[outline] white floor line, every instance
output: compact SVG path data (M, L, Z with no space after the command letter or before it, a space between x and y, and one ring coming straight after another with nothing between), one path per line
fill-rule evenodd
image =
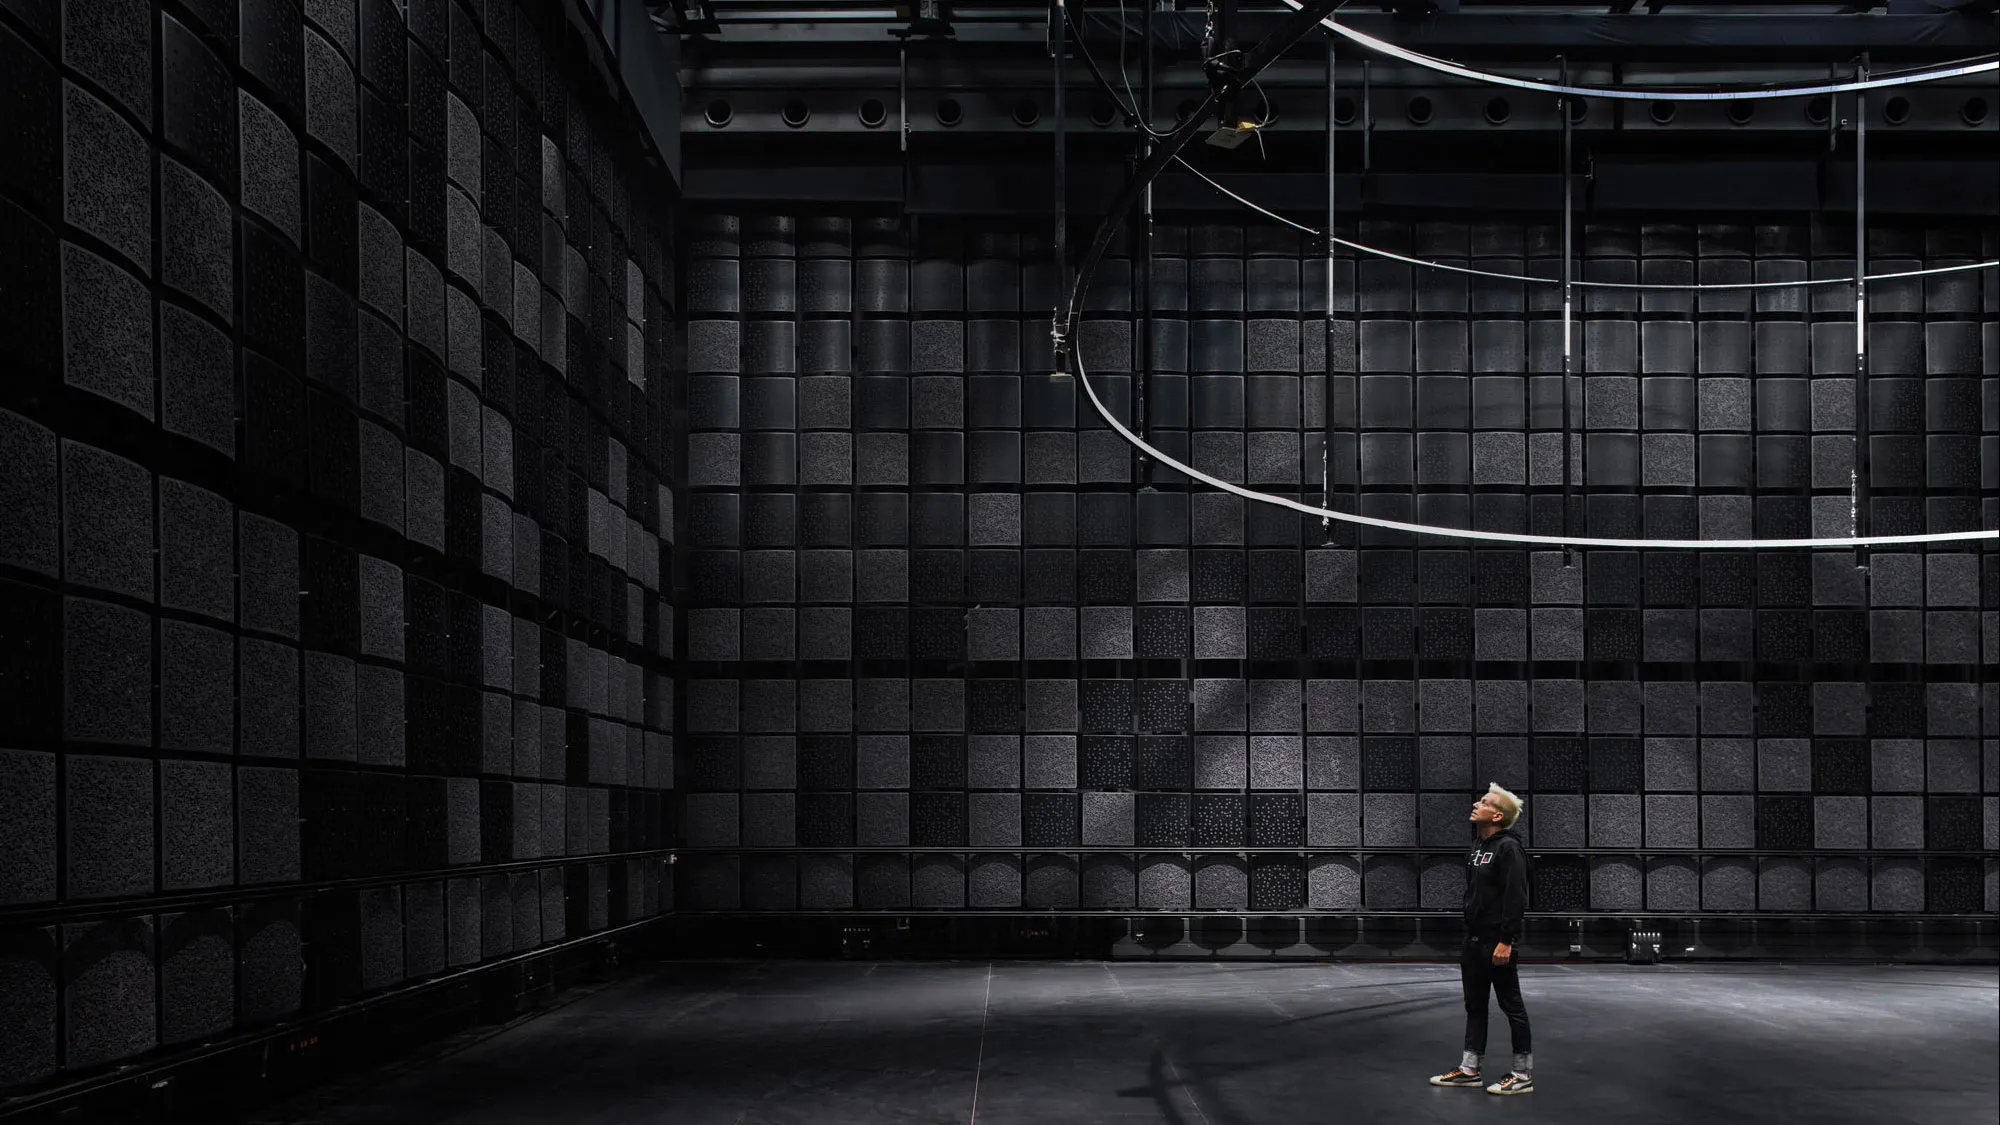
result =
M983 1051L989 1012L993 965L989 962L986 976L985 995L982 1007L982 1020L978 1052L975 1071L975 1083L972 1100L970 1121L969 1125L976 1125L978 1096L981 1073L983 1069Z

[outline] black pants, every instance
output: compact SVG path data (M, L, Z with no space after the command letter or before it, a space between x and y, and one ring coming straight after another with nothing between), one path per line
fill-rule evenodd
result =
M1496 996L1510 1026L1513 1052L1518 1055L1531 1053L1530 1025L1520 990L1517 962L1512 956L1505 965L1497 966L1491 962L1496 943L1494 939L1474 936L1467 939L1461 959L1461 972L1466 1012L1465 1050L1480 1055L1485 1053L1487 1041L1489 988Z

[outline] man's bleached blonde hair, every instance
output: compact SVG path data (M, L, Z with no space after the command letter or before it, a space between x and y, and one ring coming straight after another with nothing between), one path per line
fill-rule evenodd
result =
M1492 803L1499 808L1503 816L1502 827L1510 828L1515 824L1525 807L1525 802L1516 795L1494 783L1489 783L1488 795L1492 798Z

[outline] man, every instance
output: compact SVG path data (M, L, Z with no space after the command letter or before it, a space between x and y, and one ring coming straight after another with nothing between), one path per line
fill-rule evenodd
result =
M1521 994L1513 947L1519 935L1529 896L1529 864L1524 845L1512 829L1523 808L1522 800L1494 783L1472 808L1470 818L1480 837L1470 854L1464 912L1468 933L1461 960L1461 974L1467 1018L1462 1062L1456 1069L1429 1079L1434 1086L1477 1087L1483 1083L1481 1061L1486 1048L1489 986L1496 996L1510 1026L1514 1056L1511 1074L1485 1088L1490 1095L1513 1095L1533 1092L1530 1027Z

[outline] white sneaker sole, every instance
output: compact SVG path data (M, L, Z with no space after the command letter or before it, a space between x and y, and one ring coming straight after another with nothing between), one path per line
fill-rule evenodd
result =
M1479 1082L1450 1082L1444 1081L1439 1077L1434 1076L1429 1080L1431 1085L1447 1088L1479 1088Z
M1534 1092L1534 1086L1529 1086L1525 1088L1506 1089L1497 1083L1486 1087L1486 1092L1493 1095L1508 1096L1527 1094Z

